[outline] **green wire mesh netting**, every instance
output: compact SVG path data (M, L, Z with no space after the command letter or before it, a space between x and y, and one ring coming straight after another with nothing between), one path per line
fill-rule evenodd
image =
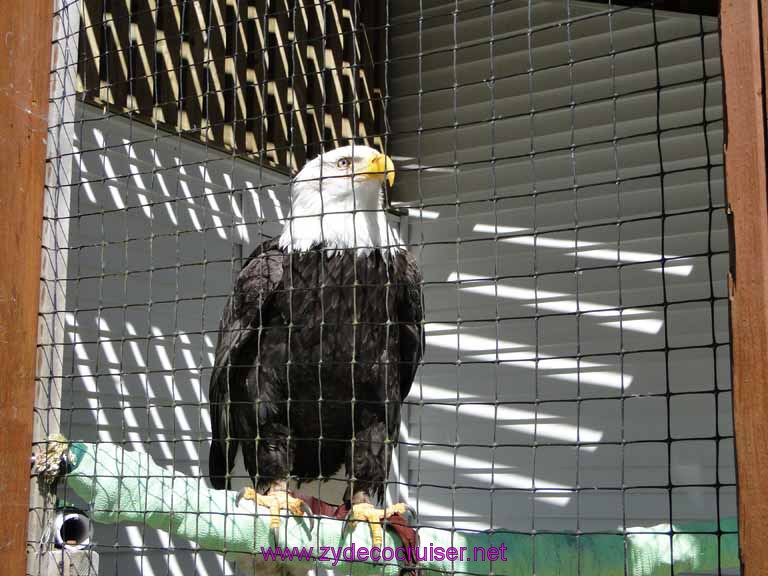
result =
M53 498L34 497L30 511L42 528L30 534L30 548L47 545L45 527L65 502L83 509L95 524L86 553L98 553L100 576L221 575L264 570L242 562L265 546L340 546L341 521L317 518L311 532L302 520L283 518L277 544L271 540L265 510L236 504L238 490L252 482L240 461L234 470L231 491L213 491L208 476L212 405L208 396L222 310L248 254L292 223L291 177L316 155L353 142L377 148L393 159L398 176L381 209L420 269L425 346L411 390L403 402L384 503L407 502L422 546L508 546L507 562L423 562L428 569L459 573L609 575L734 574L739 573L727 298L728 242L723 176L723 112L718 21L710 9L675 11L670 3L555 0L61 0L56 4L46 204L36 443L58 431L71 441L76 464ZM318 559L289 565L306 572L396 573L396 563L345 562L336 566ZM299 488L306 494L338 505L348 485L343 468ZM350 543L370 545L368 528L358 524ZM308 361L293 349L291 363Z

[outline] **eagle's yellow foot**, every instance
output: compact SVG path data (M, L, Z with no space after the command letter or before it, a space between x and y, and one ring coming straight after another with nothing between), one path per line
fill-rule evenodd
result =
M413 510L410 506L403 503L395 504L384 509L379 509L369 502L352 503L352 507L346 518L343 534L346 535L348 530L353 530L358 522L363 521L368 523L372 537L372 547L380 549L383 543L383 529L382 522L391 516L397 514L404 516L416 517Z
M251 487L247 487L242 489L238 497L238 501L241 499L251 500L255 502L256 506L262 506L268 508L270 512L270 527L277 543L278 532L280 525L280 510L288 510L293 516L307 516L309 520L309 529L311 534L314 520L312 512L307 503L300 499L293 496L281 487L276 489L272 489L266 494L259 493Z

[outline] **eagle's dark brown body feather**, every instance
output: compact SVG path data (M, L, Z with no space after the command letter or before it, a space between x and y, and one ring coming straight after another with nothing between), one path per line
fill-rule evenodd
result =
M409 392L423 349L422 313L419 272L413 257L405 250L386 256L379 249L356 257L351 249L328 254L320 248L302 253L283 253L275 240L263 243L249 258L239 275L222 317L210 392L213 439L210 457L210 477L215 488L226 487L238 447L242 450L246 468L260 488L290 475L302 481L331 477L344 463L356 478L354 490L363 489L381 498L400 421L400 404Z

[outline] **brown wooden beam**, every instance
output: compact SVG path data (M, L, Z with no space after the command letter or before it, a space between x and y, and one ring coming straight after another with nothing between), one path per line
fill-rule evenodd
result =
M0 350L0 491L3 499L3 521L0 525L0 570L3 574L20 575L26 573L26 547L29 504L29 476L34 404L38 298L40 279L41 232L44 183L51 44L52 1L48 0L7 1L0 12L0 132L0 173L3 179L0 194Z
M744 576L768 575L768 550L765 533L765 520L768 516L768 378L768 188L766 174L766 102L764 89L765 67L761 54L765 49L764 38L768 29L760 14L768 8L768 1L723 0L721 12L721 35L727 125L725 151L727 195L732 215L732 258L730 275L734 421L738 478L739 522L739 540Z
M658 10L687 13L710 16L718 16L720 0L589 0L595 3L606 4L611 4L615 6L631 6L648 9L652 7Z

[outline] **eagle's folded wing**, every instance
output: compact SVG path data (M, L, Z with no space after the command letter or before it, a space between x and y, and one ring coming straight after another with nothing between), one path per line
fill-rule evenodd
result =
M404 269L402 273L403 285L399 297L397 310L400 335L400 398L403 402L409 393L424 351L425 344L422 320L423 314L421 289L422 277L417 265L415 258L410 252L403 252Z
M214 488L226 488L228 483L226 477L233 465L238 445L232 433L229 406L232 388L244 385L248 367L242 364L252 361L241 354L247 347L255 346L254 340L258 338L259 328L267 324L265 316L269 314L270 299L281 284L283 273L283 253L274 241L268 241L259 246L251 255L239 274L232 294L226 302L220 325L214 365L210 381L209 394L212 434L212 442L209 464L209 476Z

